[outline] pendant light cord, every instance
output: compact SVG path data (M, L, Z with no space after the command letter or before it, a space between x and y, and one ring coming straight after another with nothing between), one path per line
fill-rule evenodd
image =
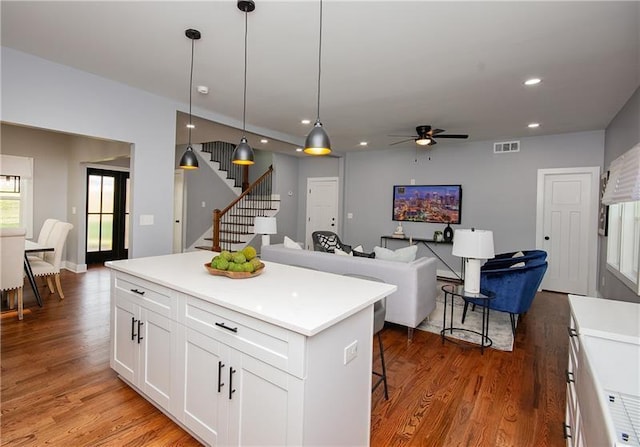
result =
M192 94L193 74L194 52L194 45L195 41L192 37L191 62L190 71L189 94L189 121L188 132L189 140L188 147L191 147L191 142L192 120Z
M245 25L244 48L244 81L243 104L243 134L246 133L246 103L247 81L247 38L248 32L247 17L247 7L244 11L245 13Z
M321 72L321 66L322 44L322 32L323 4L322 0L320 0L320 8L319 31L319 41L318 64L318 86L317 91L318 95L317 108L317 119L319 122L320 116L320 104Z

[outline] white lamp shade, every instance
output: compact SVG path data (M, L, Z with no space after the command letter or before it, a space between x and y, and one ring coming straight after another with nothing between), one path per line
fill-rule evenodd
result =
M492 231L487 230L467 229L456 229L454 235L452 253L455 256L474 259L490 259L495 257Z
M254 234L277 234L277 222L275 217L256 217L254 221Z

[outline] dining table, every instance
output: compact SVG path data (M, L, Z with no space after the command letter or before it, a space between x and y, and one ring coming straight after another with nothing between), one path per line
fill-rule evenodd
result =
M43 252L48 252L56 250L54 247L44 244L40 244L36 242L29 240L25 240L24 268L28 279L34 293L37 302L40 307L44 306L43 305L42 299L38 290L30 263L28 258L28 254Z

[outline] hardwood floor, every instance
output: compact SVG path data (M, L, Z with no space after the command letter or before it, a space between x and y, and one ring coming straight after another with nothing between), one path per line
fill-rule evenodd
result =
M566 329L569 311L566 295L542 292L538 295L529 313L519 324L514 352L504 352L488 349L482 357L478 349L465 349L449 343L442 345L438 335L416 330L412 342L407 341L405 328L389 325L383 332L389 384L389 400L385 402L381 386L372 396L372 446L420 445L425 446L565 446L562 431L565 400L564 373L567 361L568 339ZM77 274L63 271L62 277L65 299L43 292L45 307L36 306L31 291L25 288L25 316L21 323L10 313L3 313L1 323L1 442L3 446L191 446L200 444L121 381L109 367L109 271L103 268L91 268L87 273Z

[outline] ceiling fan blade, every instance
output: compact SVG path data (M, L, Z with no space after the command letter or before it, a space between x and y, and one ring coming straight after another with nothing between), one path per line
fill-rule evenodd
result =
M387 135L387 137L401 137L408 138L412 137L413 138L417 138L417 136L413 135L408 135L404 134L406 135Z
M438 135L437 138L457 138L464 139L468 138L468 135L460 134L446 134L442 135Z
M390 144L390 146L392 146L403 143L414 140L414 137L395 142Z
M432 136L439 134L445 131L446 130L440 129L435 129L429 132L428 133Z
M431 141L431 143L426 147L430 147L438 143L437 142L436 140L432 138Z

